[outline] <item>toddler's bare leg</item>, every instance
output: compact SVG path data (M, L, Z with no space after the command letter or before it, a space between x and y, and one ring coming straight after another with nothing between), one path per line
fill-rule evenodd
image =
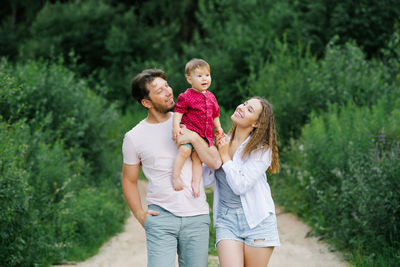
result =
M200 195L200 186L202 175L202 164L200 159L198 155L194 149L191 156L192 160L192 188L194 197L199 197Z
M175 159L173 169L173 176L172 183L174 190L178 191L183 190L184 186L182 180L180 176L182 168L186 160L191 154L192 149L187 146L183 145L181 145L178 150L178 153Z

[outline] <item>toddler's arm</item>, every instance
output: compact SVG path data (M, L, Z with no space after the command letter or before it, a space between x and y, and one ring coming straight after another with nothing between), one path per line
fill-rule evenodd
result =
M215 117L217 118L214 118L214 128L217 134L218 135L219 135L223 134L223 130L220 123L219 117Z

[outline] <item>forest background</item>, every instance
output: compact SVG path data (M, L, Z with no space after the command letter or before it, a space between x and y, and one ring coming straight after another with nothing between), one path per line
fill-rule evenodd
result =
M184 77L184 64L193 57L203 58L210 63L213 82L210 89L216 96L221 106L224 130L230 127L229 113L243 100L255 95L266 97L274 106L278 127L281 171L278 175L268 176L274 199L288 210L295 213L312 227L312 232L341 252L353 266L400 266L400 254L400 0L339 0L335 1L317 0L184 0L156 1L90 0L84 1L2 0L0 34L0 260L2 266L43 266L70 261L78 261L94 255L105 241L120 231L129 213L121 193L121 145L124 133L145 117L145 110L132 100L129 89L132 77L145 68L163 68L176 96L188 87ZM211 226L210 253L216 254L213 245L215 234Z

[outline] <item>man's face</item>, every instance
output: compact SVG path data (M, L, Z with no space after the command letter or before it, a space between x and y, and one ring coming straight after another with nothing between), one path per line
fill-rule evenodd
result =
M175 104L172 89L168 84L167 81L157 76L154 80L146 85L149 91L149 94L150 102L155 111L159 112L160 113L166 113L173 110L175 106Z

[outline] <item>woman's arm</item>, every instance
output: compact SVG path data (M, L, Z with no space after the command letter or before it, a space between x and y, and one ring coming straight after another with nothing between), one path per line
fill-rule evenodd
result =
M226 174L226 179L233 192L238 195L242 195L252 188L256 183L259 178L263 179L268 167L267 163L263 160L259 159L249 159L241 166L236 165L232 160L228 161L222 165L222 167Z
M258 179L263 178L267 170L271 163L270 151L262 152L264 151L253 151L247 159L239 164L238 163L234 163L229 153L229 139L225 136L220 137L217 143L219 152L223 163L222 167L225 172L227 181L232 190L235 194L239 195L243 194L253 187Z

